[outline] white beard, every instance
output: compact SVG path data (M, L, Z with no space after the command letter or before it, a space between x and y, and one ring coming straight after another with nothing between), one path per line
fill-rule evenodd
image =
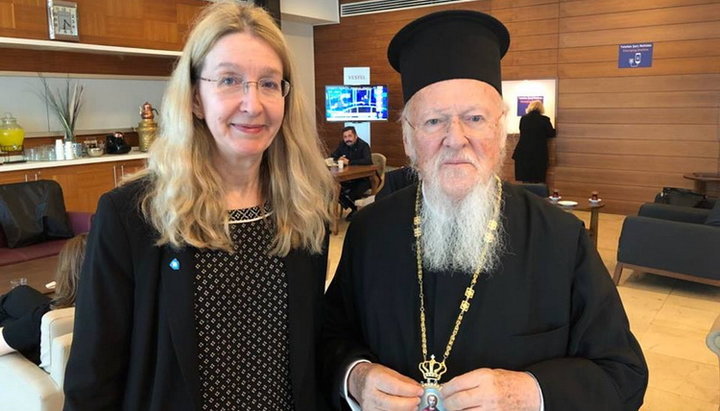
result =
M478 268L485 272L491 272L496 266L503 252L502 229L501 221L497 221L498 225L495 235L495 241L487 245L488 249L482 266L479 267L481 254L486 242L482 240L488 228L488 222L493 219L498 186L495 178L491 176L486 184L478 184L461 200L453 200L445 194L439 184L431 184L438 179L428 178L423 181L423 206L420 213L421 218L423 265L430 271L461 271L471 276Z

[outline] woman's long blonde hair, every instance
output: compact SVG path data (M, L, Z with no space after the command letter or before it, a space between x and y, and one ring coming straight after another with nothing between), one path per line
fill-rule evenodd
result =
M307 105L298 90L299 82L291 61L288 48L281 32L267 12L258 7L230 2L222 2L208 6L199 16L169 82L162 104L159 136L150 149L148 169L130 179L146 178L149 185L141 199L141 208L146 218L159 233L158 245L170 245L177 248L187 245L199 248L234 250L229 234L224 185L211 160L216 149L213 138L204 121L192 114L193 95L207 54L221 37L231 33L248 32L266 41L282 60L284 77L292 86L286 100L283 123L280 131L264 154L260 167L260 182L263 198L270 203L274 211L272 217L276 231L271 253L284 257L292 248L304 248L316 253L321 251L337 185L323 162L323 148L312 124Z
M74 306L79 276L84 258L87 239L87 233L83 233L77 235L66 242L59 253L55 277L56 287L55 285L54 297L51 304L53 309L64 308Z

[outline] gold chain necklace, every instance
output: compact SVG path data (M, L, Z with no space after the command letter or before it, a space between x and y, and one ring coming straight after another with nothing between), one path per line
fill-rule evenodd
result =
M421 223L420 210L422 186L422 182L419 183L416 195L414 225L414 234L416 245L416 257L419 288L421 341L423 361L419 363L419 368L425 380L423 384L425 391L424 399L429 395L439 397L439 380L447 370L446 361L449 356L465 314L469 309L471 300L474 295L474 288L486 259L491 244L496 241L502 193L502 183L499 177L495 176L497 184L497 190L492 219L488 223L483 239L484 243L478 262L477 268L474 272L469 285L465 290L463 300L460 304L460 310L445 350L442 361L437 361L433 354L428 361L426 321L424 302L422 258L421 239Z

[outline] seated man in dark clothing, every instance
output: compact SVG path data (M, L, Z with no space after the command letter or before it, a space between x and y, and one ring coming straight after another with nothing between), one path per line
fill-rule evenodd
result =
M331 155L333 159L346 165L371 165L372 163L370 148L366 142L359 138L354 127L349 126L342 129L343 136L343 140ZM368 177L342 182L341 185L340 202L343 208L349 208L351 211L346 218L350 219L357 210L354 201L362 197L367 190L371 188L371 184Z

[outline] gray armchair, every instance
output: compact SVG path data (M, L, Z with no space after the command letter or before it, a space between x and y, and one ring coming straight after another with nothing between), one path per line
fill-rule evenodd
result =
M706 224L711 210L646 202L640 209L638 216L628 216L624 222L618 245L617 264L613 277L614 283L619 284L624 267L655 274L718 286L720 281L720 227Z

